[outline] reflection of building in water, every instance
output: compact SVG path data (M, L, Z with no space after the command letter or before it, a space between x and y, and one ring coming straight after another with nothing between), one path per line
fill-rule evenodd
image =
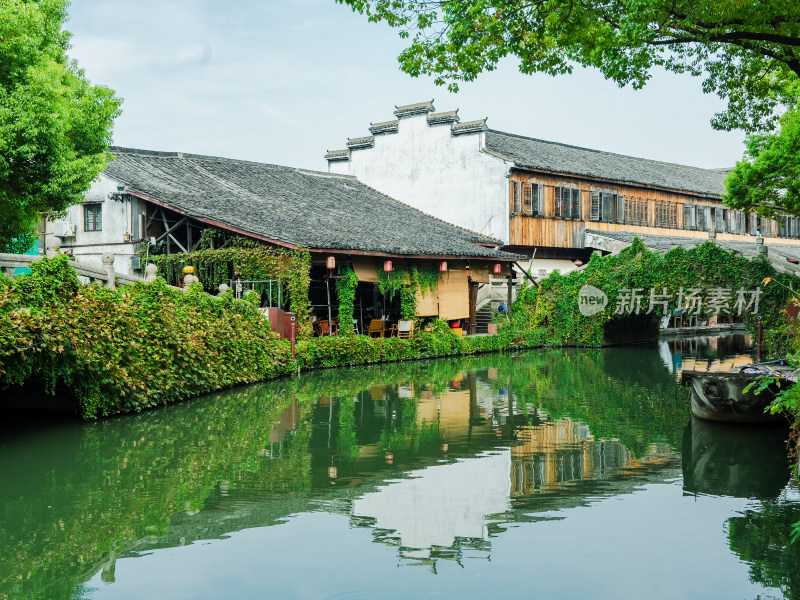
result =
M447 384L399 383L392 386L375 386L358 393L348 412L351 426L344 417L349 400L320 399L315 430L316 488L326 494L346 493L346 504L327 503L327 509L350 515L352 527L370 527L375 542L396 546L399 558L434 568L438 559L488 558L491 550L491 537L503 530L505 523L541 518L549 510L578 506L615 493L629 493L646 481L663 481L666 473L675 471L675 454L667 444L642 445L636 448L638 458L617 439L596 439L588 425L569 418L554 420L531 394L518 396L508 377L501 372L470 371L448 376ZM353 431L349 444L341 443Z
M511 482L512 496L517 497L554 491L571 482L603 479L609 475L631 470L638 470L646 465L669 461L668 456L671 452L667 445L654 444L649 447L647 455L642 459L637 459L617 440L596 440L586 425L567 418L534 426L523 426L518 428L518 440L522 443L512 448Z
M737 367L753 362L751 354L752 338L748 332L738 332L724 335L711 335L686 337L660 342L660 352L670 371L676 374L676 380L680 380L682 371L687 370L714 372L728 372Z
M505 512L509 507L511 489L508 475L511 462L509 449L484 453L476 458L461 459L452 464L442 464L411 472L408 479L395 480L375 492L368 493L353 501L352 515L374 519L374 528L395 532L387 537L394 538L401 547L419 550L405 553L408 557L427 558L433 548L445 548L453 546L458 538L486 540L488 536L488 525L492 520L489 515Z
M288 442L287 434L293 436L296 432L298 424L298 416L296 399L293 395L291 403L281 414L279 418L273 425L270 431L269 438L270 445L269 456L273 458L277 458L283 455L285 449L284 447Z

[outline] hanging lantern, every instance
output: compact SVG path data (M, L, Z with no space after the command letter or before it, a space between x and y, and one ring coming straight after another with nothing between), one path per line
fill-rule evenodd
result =
M334 479L336 479L338 475L338 468L335 466L331 466L329 467L328 468L328 474L329 478Z
M447 452L449 447L449 444L445 442L441 444L441 451L443 452Z
M441 261L439 267L439 271L443 273L448 271L448 268L447 261Z
M326 260L326 263L327 269L331 270L335 269L336 265L336 260L334 256L328 256Z
M500 275L502 271L502 267L500 263L496 263L493 268L493 273L496 275Z
M387 451L385 454L385 462L388 464L393 464L394 456L394 455L391 451Z
M393 271L392 270L392 260L388 260L384 262L384 271L388 273Z
M581 267L583 264L584 263L580 260L575 260L573 264L577 267Z

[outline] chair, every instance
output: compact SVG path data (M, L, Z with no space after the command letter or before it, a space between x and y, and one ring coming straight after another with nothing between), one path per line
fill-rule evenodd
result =
M397 324L397 337L403 339L411 339L413 336L414 324L413 320L400 320Z
M371 337L383 337L385 330L385 321L381 319L371 319L367 333Z
M317 336L326 336L336 335L337 331L337 323L334 321L323 320L325 321L317 321Z

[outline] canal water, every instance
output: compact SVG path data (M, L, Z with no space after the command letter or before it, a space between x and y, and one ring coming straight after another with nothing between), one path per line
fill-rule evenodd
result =
M731 428L691 419L688 392L676 384L682 365L716 364L742 352L746 340L730 337L679 341L650 346L596 350L550 350L314 372L294 378L229 391L142 414L91 423L6 419L0 427L0 598L50 599L233 598L390 598L739 599L800 597L800 545L789 545L790 523L800 520L800 495L789 486L784 427Z

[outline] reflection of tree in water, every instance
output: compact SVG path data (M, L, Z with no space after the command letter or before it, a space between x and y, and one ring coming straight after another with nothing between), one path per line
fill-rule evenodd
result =
M488 536L500 534L504 523L538 519L534 513L548 507L573 506L601 493L586 457L589 444L605 444L602 455L590 459L599 476L616 482L606 493L624 493L635 486L631 471L619 470L623 456L646 457L659 441L677 447L688 404L664 367L646 357L641 360L647 375L634 373L630 361L602 351L534 351L520 359L497 355L315 372L295 378L244 388L152 412L73 428L68 435L47 440L29 439L39 452L24 454L31 467L0 470L0 542L10 560L0 561L0 594L29 598L69 597L69 589L107 565L106 573L113 573L113 559L146 550L221 536L232 531L279 522L285 516L329 503L344 508L349 500L375 490L386 481L444 463L451 464L500 448L519 447L511 511L488 516ZM447 547L432 546L424 557L411 547L397 549L408 565L488 553L489 539L462 535ZM528 448L525 437L568 420L588 430L580 448ZM509 390L501 405L515 404L500 438L491 426L492 399L480 404L481 394L499 394L500 387ZM435 402L447 394L470 405L438 423ZM281 416L293 396L297 399L296 431L288 436L291 420ZM543 470L548 452L557 458L558 476L550 484ZM336 485L328 477L332 455L340 468ZM392 533L376 531L374 539L391 541ZM660 466L654 463L644 476L658 477ZM389 446L396 455L391 465L384 456ZM16 575L36 573L19 581Z
M758 508L746 510L741 517L734 517L728 520L728 537L731 550L744 561L749 564L749 574L751 581L770 587L779 588L788 599L800 599L800 543L790 543L791 524L800 520L800 503L791 503L784 501L773 502L762 502Z

